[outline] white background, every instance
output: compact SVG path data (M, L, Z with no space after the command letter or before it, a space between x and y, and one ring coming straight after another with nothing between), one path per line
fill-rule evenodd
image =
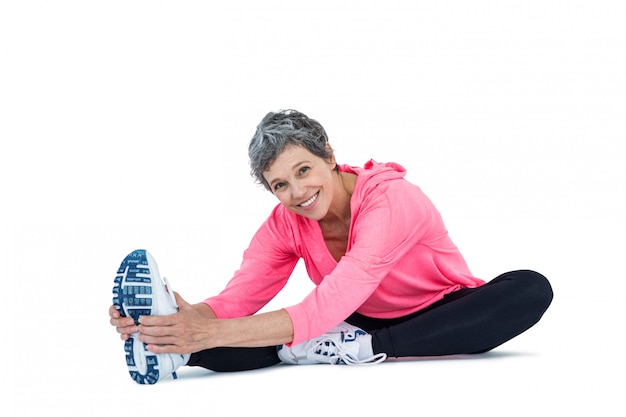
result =
M231 1L0 1L0 248L3 385L0 406L3 416L62 415L70 416L253 415L268 413L451 416L624 416L624 279L626 92L626 4L618 1ZM183 369L179 379L147 387L134 384L127 374L121 342L107 321L113 278L121 259L134 248L149 248L177 291L192 303L220 291L235 270L251 236L276 201L250 179L246 146L258 122L268 111L294 107L324 124L340 162L360 165L370 158L401 163L438 206L451 233L475 275L489 279L509 269L534 268L549 277L556 293L553 305L537 326L486 356L385 363L375 367L279 367L247 373L218 374L196 369ZM268 308L296 303L311 287L300 267L284 291Z

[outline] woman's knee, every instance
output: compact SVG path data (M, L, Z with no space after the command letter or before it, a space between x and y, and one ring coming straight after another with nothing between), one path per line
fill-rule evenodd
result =
M551 303L553 298L553 290L551 284L545 276L535 271L529 270L520 270L511 272L512 277L518 287L518 290L527 297L530 302L540 310L545 311Z

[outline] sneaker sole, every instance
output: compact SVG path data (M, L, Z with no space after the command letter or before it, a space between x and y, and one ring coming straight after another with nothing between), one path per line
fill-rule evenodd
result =
M150 352L146 349L146 344L139 341L132 335L125 343L124 348L126 355L126 361L131 378L136 382L140 384L154 384L159 381L160 373L158 367L159 363L157 354ZM143 358L144 362L145 362L142 367L146 370L140 370L137 363L135 362L135 358Z
M151 315L153 306L152 289L152 277L147 252L144 250L135 250L126 257L122 262L118 270L114 280L113 295L113 304L123 317L132 317L137 325L140 316L147 315Z
M152 289L152 272L147 250L135 250L126 257L121 263L114 280L113 295L113 305L123 317L132 317L137 325L140 316L151 315L154 307ZM154 384L160 379L158 355L148 351L145 344L136 339L134 334L126 341L124 347L129 374L134 381L140 384Z

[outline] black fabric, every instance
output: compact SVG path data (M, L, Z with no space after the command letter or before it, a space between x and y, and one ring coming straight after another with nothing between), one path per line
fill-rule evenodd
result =
M489 351L525 331L538 322L551 303L553 296L553 291L547 279L539 273L528 270L520 270L506 273L477 288L459 290L448 295L438 302L425 309L408 316L396 319L377 319L366 317L356 313L349 317L346 321L369 332L372 336L374 353L384 352L390 357L425 356L433 356L480 353Z
M243 371L262 368L278 364L280 361L277 354L277 346L253 348L229 348L225 347L210 349L198 352L191 355L187 365L190 366L198 366L218 372L226 372Z

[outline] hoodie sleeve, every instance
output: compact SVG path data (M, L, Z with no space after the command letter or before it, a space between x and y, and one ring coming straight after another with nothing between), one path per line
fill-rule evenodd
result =
M249 246L244 252L241 265L222 292L216 296L208 298L203 302L211 307L219 318L231 318L248 316L254 314L271 301L286 284L300 257L295 252L292 238L293 234L289 226L280 216L280 210L278 206L255 234Z

